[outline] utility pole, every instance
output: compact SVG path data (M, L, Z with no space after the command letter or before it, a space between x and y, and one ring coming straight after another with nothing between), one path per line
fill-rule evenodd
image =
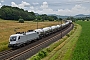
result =
M59 18L58 20L58 26L59 24Z
M61 22L61 39L62 37L62 18L59 18L59 19Z
M37 30L38 28L38 20L36 18L37 24Z
M61 21L61 39L62 37L62 19Z

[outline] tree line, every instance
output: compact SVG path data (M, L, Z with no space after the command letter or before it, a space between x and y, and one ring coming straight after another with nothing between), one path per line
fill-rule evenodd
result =
M5 6L5 5L1 7L0 10L0 18L6 20L15 20L24 19L26 21L32 21L37 19L38 20L44 21L45 20L53 21L59 19L55 16L49 16L45 14L39 15L35 15L35 13L33 12L28 12L27 10L21 9L17 7Z
M72 20L73 22L81 20L84 21L90 21L90 17L80 17L76 18L72 17L67 17L66 20Z
M1 7L0 12L0 17L1 19L10 20L19 20L17 19L21 18L25 20L31 20L35 19L35 14L32 12L24 11L24 10L17 7L5 6L5 5Z
M85 21L90 21L90 17L79 17L81 18L76 18L76 21L80 20Z
M36 18L38 20L43 21L47 20L52 21L57 20L59 19L55 16L49 16L45 14L41 14L43 15L37 15Z

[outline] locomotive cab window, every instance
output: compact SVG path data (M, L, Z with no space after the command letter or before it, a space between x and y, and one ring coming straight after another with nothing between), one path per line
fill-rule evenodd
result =
M10 41L16 41L17 36L12 36L14 37L10 37Z
M20 35L18 38L19 41L20 37Z
M39 34L39 32L36 33Z

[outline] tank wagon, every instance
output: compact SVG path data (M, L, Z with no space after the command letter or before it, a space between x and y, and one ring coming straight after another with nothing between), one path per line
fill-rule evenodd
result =
M44 36L44 32L43 29L35 29L34 31L40 36L38 37L43 37Z
M50 35L51 29L50 27L45 27L44 29L43 27L44 35L45 36L46 36Z
M69 20L69 21L66 22L60 25L56 25L48 27L43 28L41 29L29 30L26 32L20 33L20 32L16 34L11 35L9 39L9 43L8 47L11 48L15 48L24 46L31 43L33 41L37 41L42 38L48 36L49 36L49 35L61 30L62 29L66 27L73 22Z

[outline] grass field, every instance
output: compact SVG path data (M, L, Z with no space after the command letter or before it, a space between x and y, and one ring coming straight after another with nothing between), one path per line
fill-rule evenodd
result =
M24 30L24 32L28 30L33 30L37 28L37 22L27 21L24 22L26 23L18 23L18 21L13 21L1 20L0 18L0 51L2 51L6 49L8 49L8 47L7 47L9 42L8 42L10 35L15 33L14 30L16 28L21 28L16 31L20 32L23 32ZM42 27L50 26L58 24L58 22L39 22L38 25L39 28L44 28Z
M72 60L90 60L90 21L86 22L88 21L78 21L77 23L81 25L82 27L82 31L80 36L77 42L75 50L74 49Z

